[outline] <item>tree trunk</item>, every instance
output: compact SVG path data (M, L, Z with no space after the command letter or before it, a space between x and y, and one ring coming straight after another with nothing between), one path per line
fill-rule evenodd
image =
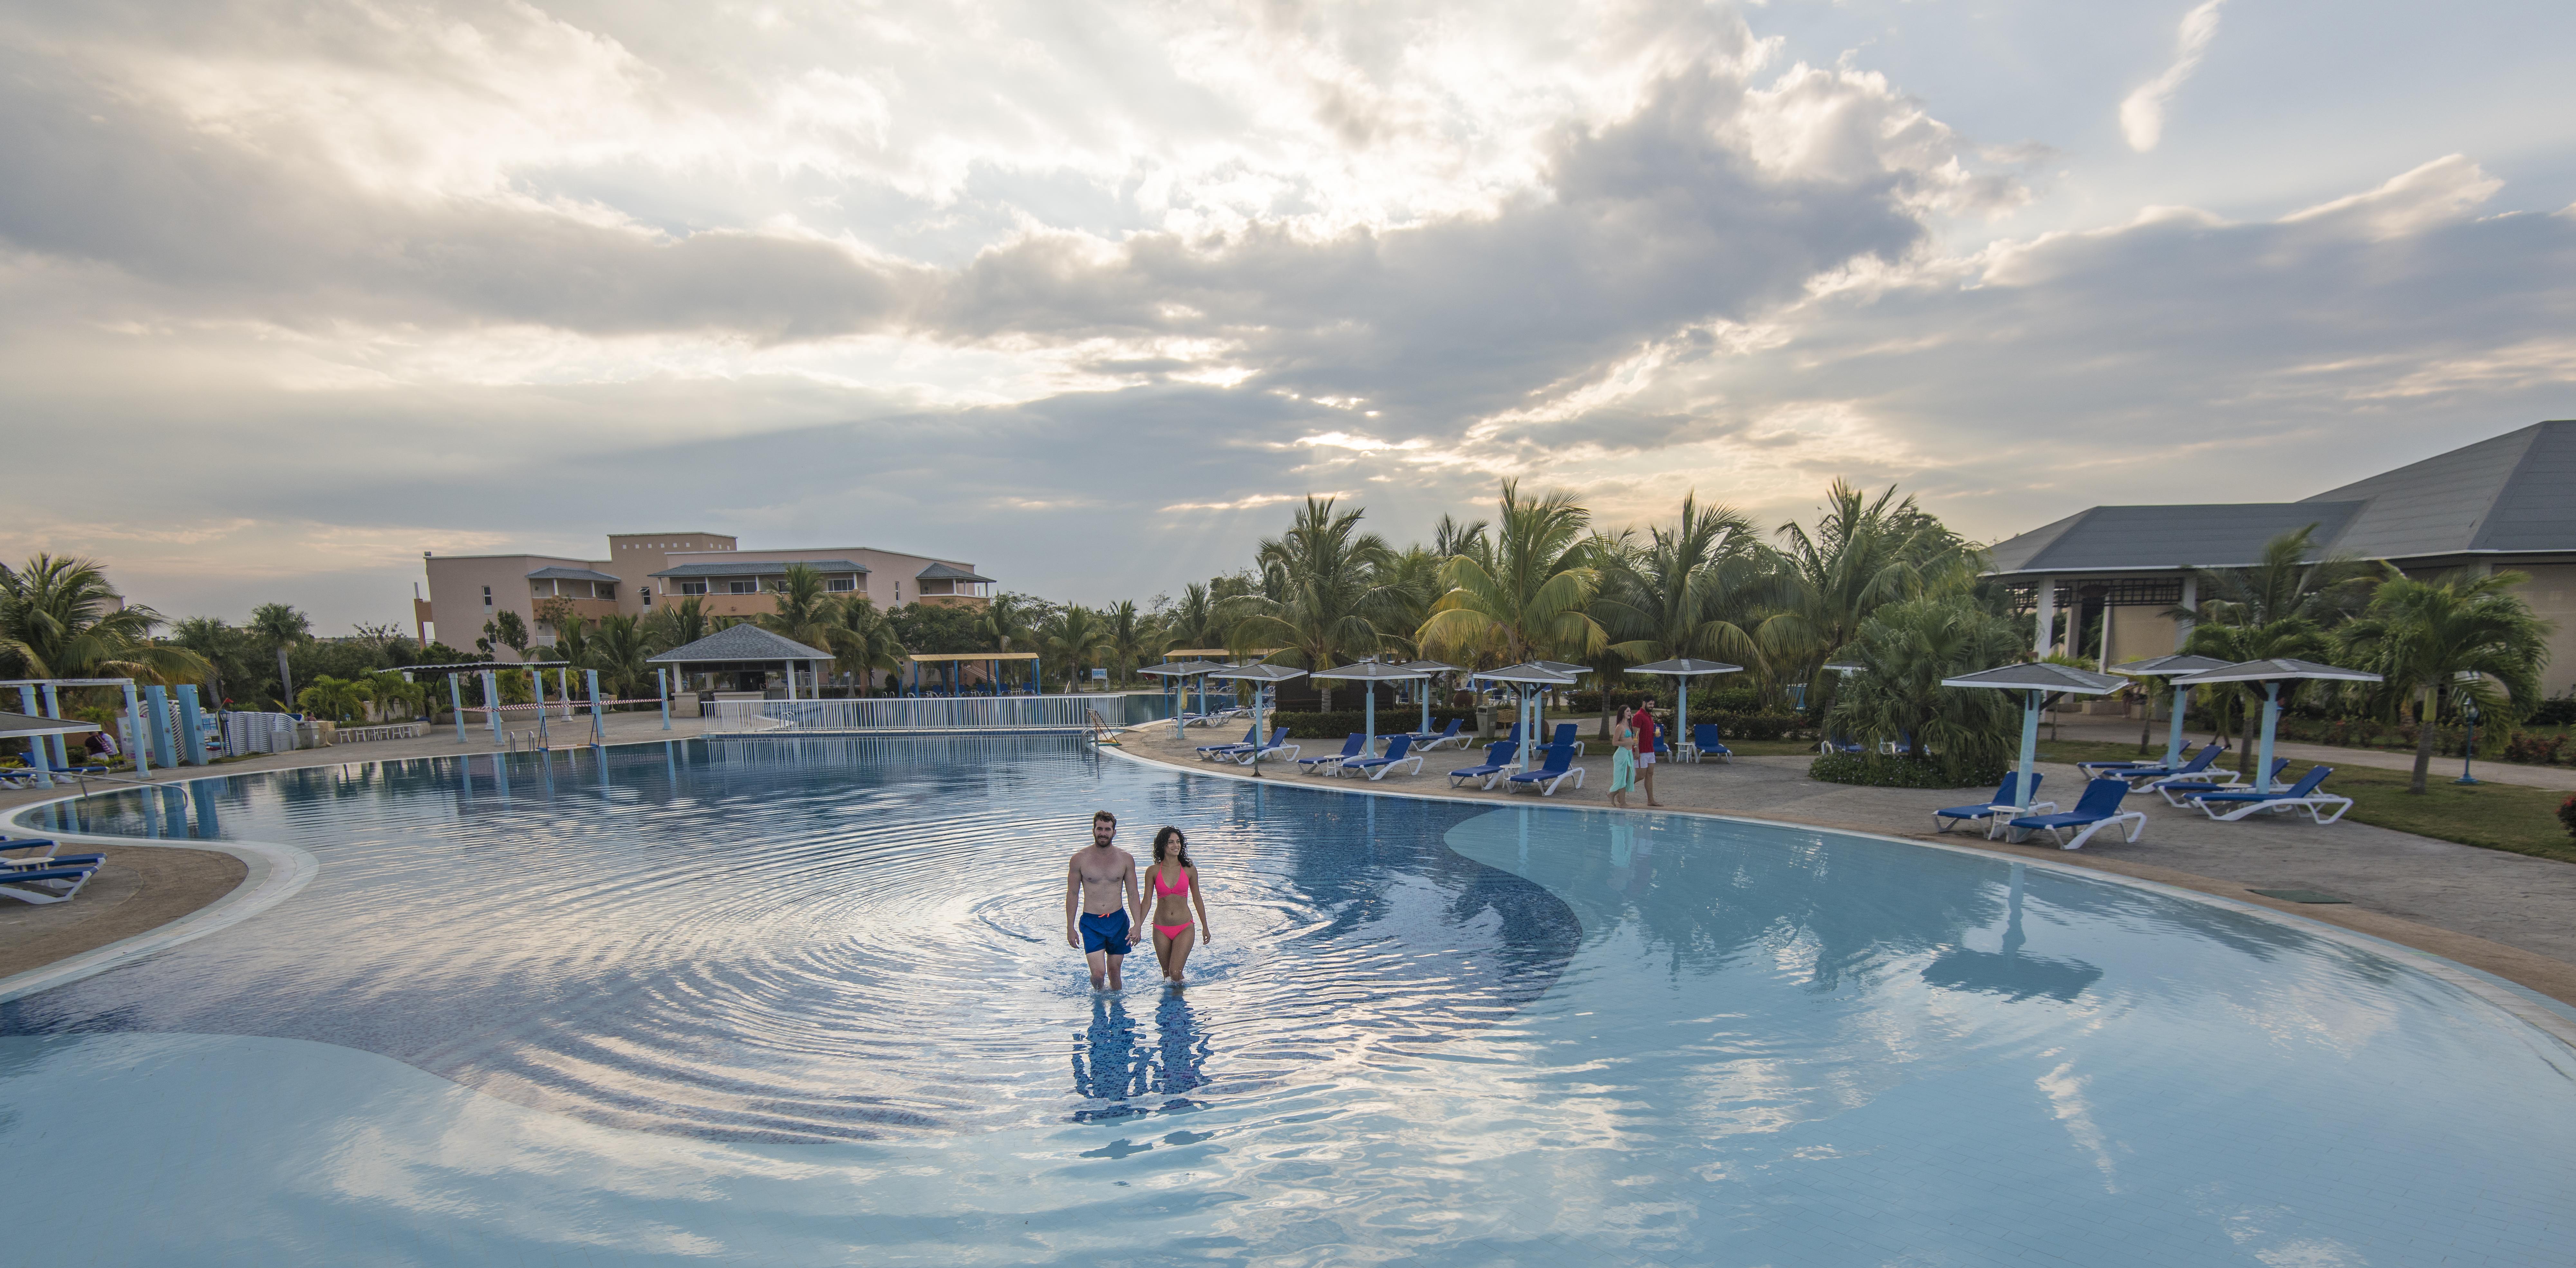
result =
M2434 688L2427 686L2419 704L2419 733L2409 789L2410 793L2421 795L2427 791L2427 779L2434 741Z
M294 694L292 686L287 649L282 645L276 649L276 657L281 679L282 702L288 712L294 711Z

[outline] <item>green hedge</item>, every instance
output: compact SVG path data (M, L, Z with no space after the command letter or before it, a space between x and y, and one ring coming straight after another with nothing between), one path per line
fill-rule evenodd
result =
M1820 756L1810 765L1810 777L1819 781L1868 786L1925 789L1947 789L1999 785L2007 771L2001 765L1990 771L1971 771L1956 779L1943 773L1938 763L1902 756L1833 754Z
M1288 727L1291 738L1302 742L1323 739L1338 740L1365 729L1364 710L1353 709L1327 712L1280 710L1270 716L1270 725ZM1377 711L1378 733L1382 735L1412 730L1419 724L1421 713L1417 705L1382 708ZM1444 729L1450 718L1460 718L1463 734L1474 735L1475 716L1435 707L1432 712L1433 730ZM1250 726L1248 718L1241 725Z

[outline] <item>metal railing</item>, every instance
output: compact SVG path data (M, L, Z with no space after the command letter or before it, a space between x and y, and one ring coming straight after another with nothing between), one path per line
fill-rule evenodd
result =
M1031 730L1085 730L1102 696L1011 696L993 697L815 700L715 701L701 706L706 733Z
M418 722L405 722L360 726L345 726L337 728L333 743L350 743L419 738L426 733L425 724Z

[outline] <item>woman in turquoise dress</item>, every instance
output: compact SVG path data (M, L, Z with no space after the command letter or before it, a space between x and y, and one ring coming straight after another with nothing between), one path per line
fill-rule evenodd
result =
M1609 804L1618 808L1628 808L1627 791L1636 784L1635 734L1623 712L1614 714L1612 737L1612 776L1609 788Z

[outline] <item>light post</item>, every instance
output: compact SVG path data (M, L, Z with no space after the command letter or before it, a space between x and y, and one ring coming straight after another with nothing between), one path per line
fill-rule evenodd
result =
M2476 702L2464 694L2461 704L2462 716L2467 725L2467 737L2463 753L2463 774L2454 783L2460 785L2476 785L2480 783L2472 774L2471 768L2480 714Z

